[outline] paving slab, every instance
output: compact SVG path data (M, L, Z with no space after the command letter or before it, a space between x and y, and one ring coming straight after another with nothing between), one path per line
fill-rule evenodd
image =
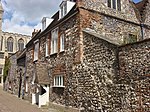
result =
M44 112L37 107L38 106L33 105L29 102L18 98L17 97L2 90L2 87L0 87L0 112Z

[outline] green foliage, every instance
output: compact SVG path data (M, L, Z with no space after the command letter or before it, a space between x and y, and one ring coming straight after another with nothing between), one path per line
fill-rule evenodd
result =
M6 58L5 60L4 73L3 72L4 76L3 74L4 83L8 75L9 70L11 65L9 58Z
M124 39L124 42L122 43L126 44L133 43L137 42L137 35L129 34L127 38L126 36Z

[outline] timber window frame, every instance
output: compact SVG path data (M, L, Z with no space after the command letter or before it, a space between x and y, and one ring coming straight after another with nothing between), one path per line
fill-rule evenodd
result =
M46 57L49 56L49 39L47 37L45 44L45 55Z
M60 36L60 52L63 52L65 49L65 36L66 35L62 34Z
M58 52L58 28L55 28L55 29L51 31L51 54L54 54Z
M54 87L65 87L64 84L64 76L62 75L55 75L53 79L53 83L54 81L53 86Z
M67 13L67 1L65 1L61 4L60 9L60 15L61 17L60 18L64 17Z
M108 7L116 10L121 11L121 0L107 0L107 5Z
M39 40L36 40L34 43L34 54L33 61L37 61L38 60L39 52Z

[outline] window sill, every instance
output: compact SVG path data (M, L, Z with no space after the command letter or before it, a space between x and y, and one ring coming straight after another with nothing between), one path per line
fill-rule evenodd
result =
M47 58L50 56L48 55L44 56Z
M37 62L39 60L37 59L38 60L33 60L33 62Z
M50 56L54 56L58 54L57 53L54 53L50 54Z
M64 53L66 51L63 50L58 53Z

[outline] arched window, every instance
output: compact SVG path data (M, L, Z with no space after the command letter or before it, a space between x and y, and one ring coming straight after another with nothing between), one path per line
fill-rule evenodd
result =
M7 51L9 52L13 52L13 41L14 41L12 37L9 37L7 40Z
M19 51L23 50L24 48L24 40L23 39L19 39L18 41L18 45Z
M1 40L0 44L1 42L0 51L4 50L3 49L3 37L2 35L0 42Z

